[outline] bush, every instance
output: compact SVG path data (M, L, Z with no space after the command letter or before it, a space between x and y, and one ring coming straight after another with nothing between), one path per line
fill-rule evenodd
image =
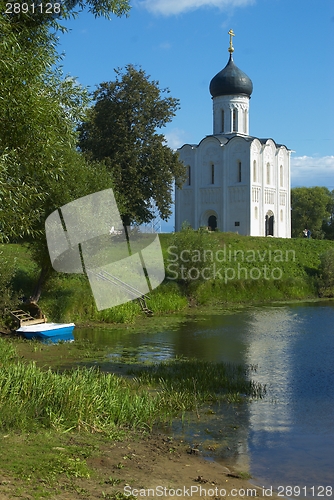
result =
M18 293L15 293L12 285L15 274L15 263L9 263L7 259L3 257L3 253L4 252L0 251L0 291L1 289L0 298L0 318L3 320L7 315L7 310L9 310L17 308L18 298Z
M334 247L327 250L327 251L320 255L319 277L319 281L318 292L320 297L334 297Z
M168 241L169 245L167 249L168 254L165 258L166 273L166 277L188 285L195 280L197 282L204 281L203 271L208 268L211 269L215 260L215 256L220 247L217 238L212 234L208 232L205 228L201 228L195 231L188 227L183 227L181 231L173 234L172 238Z

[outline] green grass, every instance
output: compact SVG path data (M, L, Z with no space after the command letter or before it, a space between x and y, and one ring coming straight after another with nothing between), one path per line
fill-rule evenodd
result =
M228 306L234 304L257 303L267 303L275 301L313 299L319 297L319 275L320 255L334 247L334 241L322 240L265 238L240 236L233 233L211 233L187 230L178 233L160 235L165 264L166 276L164 283L150 293L147 305L157 315L186 311L189 305L212 306ZM73 321L77 324L91 322L132 324L138 317L143 315L138 303L134 301L101 311L97 311L87 278L82 275L73 275L54 272L44 287L39 304L50 321ZM38 270L32 261L27 246L9 244L1 246L1 261L15 266L16 270L12 283L14 292L29 296L38 276Z
M0 421L0 427L4 429L36 430L40 427L66 431L74 429L79 430L83 429L96 432L109 431L116 427L143 428L150 428L158 413L158 401L145 390L134 391L131 383L112 374L103 374L94 369L78 369L62 374L41 370L33 364L13 363L2 367L0 378L0 406L1 410Z
M220 401L239 402L246 396L254 398L262 398L266 392L266 388L262 385L249 380L247 372L243 366L224 363L214 363L203 361L187 359L176 359L159 363L134 372L139 383L155 387L161 392L162 400L168 408L169 404L175 409L184 411L196 409L196 406Z
M251 381L244 367L221 363L215 364L193 360L185 360L179 359L150 366L135 372L136 378L124 378L111 373L103 373L94 368L79 368L59 373L38 368L35 363L24 363L19 361L11 342L0 338L0 428L5 430L14 429L25 431L33 431L39 428L61 430L62 432L72 430L86 430L96 432L112 432L116 429L128 428L137 429L150 429L158 421L169 421L179 413L196 409L201 405L221 400L238 401L241 395L257 398L264 396L265 388Z
M72 498L72 492L80 491L80 479L95 479L95 472L88 464L88 459L99 453L100 447L106 444L106 435L83 433L60 433L50 430L39 430L39 432L19 433L11 432L2 436L0 460L0 468L2 475L2 488L6 487L6 475L10 476L11 493L10 498L31 498L35 499L52 498L62 494L65 488Z
M164 254L167 279L183 285L183 291L196 303L203 305L246 303L266 303L279 300L298 300L318 297L318 284L320 255L330 248L334 248L334 242L325 240L287 239L239 236L233 233L206 233L188 230L170 235L162 235L161 240Z
M99 451L99 444L122 439L130 433L139 432L146 435L156 424L171 422L175 418L201 414L205 418L207 406L214 402L224 401L237 404L248 398L259 398L264 396L266 388L251 381L249 372L245 367L220 363L216 364L193 360L181 359L145 366L132 365L134 377L123 377L84 367L56 373L50 369L36 367L35 363L25 361L16 351L25 342L0 337L0 420L1 440L0 469L3 475L20 479L12 492L20 498L29 493L35 499L50 497L65 487L69 492L77 490L78 486L75 480L79 478L87 479L95 473L86 460ZM41 347L37 344L38 349L51 350L58 346Z

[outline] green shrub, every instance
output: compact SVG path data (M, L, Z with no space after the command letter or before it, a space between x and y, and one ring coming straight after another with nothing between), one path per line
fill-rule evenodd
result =
M320 255L319 278L318 285L319 297L334 297L334 246L322 254Z
M7 310L12 310L17 308L17 306L19 291L14 291L13 286L13 282L15 275L16 270L15 261L9 262L7 258L4 257L3 253L0 249L0 312L0 316L3 321L7 320Z
M207 267L211 269L214 263L216 253L219 249L219 243L214 233L210 233L205 229L201 228L195 231L188 227L185 227L179 232L173 234L168 242L168 246L165 250L165 261L166 277L172 280L185 283L187 285L195 281L204 281L205 277L208 273L212 276L212 271L208 271ZM202 273L206 268L206 274Z

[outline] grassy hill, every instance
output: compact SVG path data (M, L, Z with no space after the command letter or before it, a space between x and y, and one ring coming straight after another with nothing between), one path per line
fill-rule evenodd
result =
M166 271L166 278L163 284L150 293L149 307L156 315L187 310L189 306L227 306L231 304L256 303L266 303L274 301L318 298L318 278L320 255L330 248L334 248L334 241L306 239L287 239L252 237L246 237L230 233L209 233L205 231L186 230L179 233L160 235ZM45 287L39 304L49 319L56 321L72 321L84 323L91 321L114 322L120 323L133 321L137 315L142 314L136 301L98 312L96 308L86 276L76 275L68 275L54 272ZM38 275L38 270L30 257L28 246L7 244L0 247L0 270L2 274L14 266L15 274L12 283L16 296L29 296Z

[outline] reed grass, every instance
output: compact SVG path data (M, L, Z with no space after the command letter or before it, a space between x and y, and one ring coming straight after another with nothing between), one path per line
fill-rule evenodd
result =
M240 401L243 397L260 398L265 397L266 387L249 379L249 374L244 366L225 363L213 363L205 361L184 359L175 359L146 367L136 373L136 380L141 384L145 384L156 387L159 392L161 399L167 406L172 404L175 409L182 410L197 410L197 403L201 405L224 400L230 402Z
M33 364L13 363L2 368L0 376L0 427L7 429L17 428L23 430L39 427L68 430L73 429L80 430L101 431L111 429L115 427L149 428L156 417L158 409L157 401L145 390L136 392L122 379L112 374L99 373L96 369L79 369L66 373L54 373L50 370L44 372Z
M86 430L94 432L113 432L117 429L127 428L138 429L151 429L156 422L169 421L182 412L194 410L198 413L198 406L216 401L223 400L238 402L241 395L251 397L262 397L266 391L264 387L249 380L245 368L222 363L216 364L194 360L182 360L178 359L149 366L137 372L134 379L121 377L110 373L103 373L95 368L79 368L61 373L40 369L33 363L25 363L17 359L14 347L4 339L0 339L0 428L27 431L42 428L66 431L73 430Z
M180 286L175 282L169 282L167 281L154 290L150 293L150 298L147 302L148 307L153 310L155 314L159 314L183 311L188 307L188 298L184 295Z

